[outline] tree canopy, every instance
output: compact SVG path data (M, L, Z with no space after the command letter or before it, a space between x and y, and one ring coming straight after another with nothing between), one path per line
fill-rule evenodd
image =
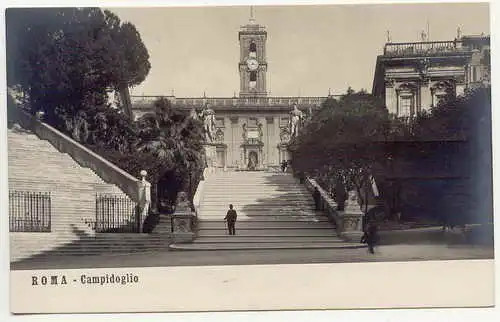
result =
M292 161L295 170L334 180L342 179L348 188L360 189L370 174L374 165L383 155L383 151L377 143L385 140L389 132L389 116L381 101L364 91L356 92L349 88L347 93L337 100L330 98L325 101L322 106L311 118L299 136L291 142Z
M8 62L8 86L18 86L28 99L33 111L43 110L51 120L57 117L66 118L82 110L107 105L107 94L111 90L137 85L145 79L150 69L149 54L136 29L130 22L122 23L118 17L110 11L97 8L12 8L6 10L6 42Z
M160 100L154 103L154 112L145 115L136 121L121 110L113 108L108 102L109 91L127 89L143 82L150 70L149 55L139 33L133 24L121 21L118 16L109 11L96 8L16 8L6 10L7 33L8 85L22 94L23 104L32 112L45 111L45 121L136 177L142 169L148 171L148 180L155 186L160 182L167 188L169 201L174 202L178 190L183 189L193 194L203 170L203 136L200 122L191 118L183 111L174 109L168 100ZM9 121L15 121L17 109L12 99L9 103Z
M491 221L492 211L491 157L491 88L481 88L468 91L463 96L451 97L437 106L410 119L392 117L378 100L365 92L355 92L351 89L338 100L327 99L321 109L316 112L297 138L290 145L294 169L315 176L323 187L338 197L339 186L347 185L347 189L362 188L370 176L375 177L381 197L378 201L386 203L387 214L402 212L404 216L434 218L457 224Z

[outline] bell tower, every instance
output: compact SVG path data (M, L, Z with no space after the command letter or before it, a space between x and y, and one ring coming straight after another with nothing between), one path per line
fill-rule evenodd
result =
M239 68L240 78L240 96L267 96L266 79L267 72L266 47L267 33L264 26L260 25L255 22L254 9L252 5L249 22L245 25L241 27L239 32L240 54Z

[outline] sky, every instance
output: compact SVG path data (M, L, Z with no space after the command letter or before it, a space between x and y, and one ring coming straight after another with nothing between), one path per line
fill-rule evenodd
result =
M326 96L330 89L333 94L344 93L348 86L358 90L363 88L371 91L377 54L381 54L389 31L393 42L404 42L419 41L421 32L429 27L429 40L454 40L459 26L464 35L490 33L489 5L480 3L337 5L285 6L255 6L256 22L266 27L268 33L267 48L268 73L267 78L269 95L274 96ZM238 29L249 21L250 7L246 6L206 7L176 7L108 8L125 21L129 21L136 26L150 54L151 69L145 81L131 90L132 95L174 95L178 97L201 97L204 92L211 97L230 97L239 92L239 75L238 68L239 54Z

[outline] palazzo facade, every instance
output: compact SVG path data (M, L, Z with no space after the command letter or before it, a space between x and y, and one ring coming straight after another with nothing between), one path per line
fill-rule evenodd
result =
M490 84L490 36L462 36L458 33L456 39L449 41L431 41L396 43L386 43L383 55L378 56L374 78L372 93L383 99L389 112L398 117L413 117L420 111L432 108L448 96L456 96L461 95L469 89Z
M298 110L303 114L302 118L306 117L311 114L313 110L319 108L324 100L328 97L268 97L267 80L268 65L266 57L266 50L267 32L265 27L257 23L251 18L248 24L241 27L238 33L240 49L240 55L237 65L240 77L240 91L238 96L228 97L197 97L181 98L173 96L161 96L169 100L174 107L199 113L208 107L215 112L215 133L212 144L216 146L216 167L245 169L249 167L250 159L257 169L279 166L282 161L290 159L287 150L287 144L290 138L290 117ZM160 96L131 96L132 109L135 119L152 110L152 103Z

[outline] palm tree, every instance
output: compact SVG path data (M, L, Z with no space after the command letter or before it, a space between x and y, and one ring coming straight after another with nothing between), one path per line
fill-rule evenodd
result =
M180 178L184 182L180 185L184 188L192 189L191 184L196 184L196 180L192 179L203 169L203 151L202 147L203 137L203 131L201 122L190 117L188 114L173 108L168 100L164 99L159 99L155 104L155 112L146 114L137 121L139 139L136 143L135 149L139 152L147 152L153 154L164 164L165 170L171 170L175 172L175 177Z

